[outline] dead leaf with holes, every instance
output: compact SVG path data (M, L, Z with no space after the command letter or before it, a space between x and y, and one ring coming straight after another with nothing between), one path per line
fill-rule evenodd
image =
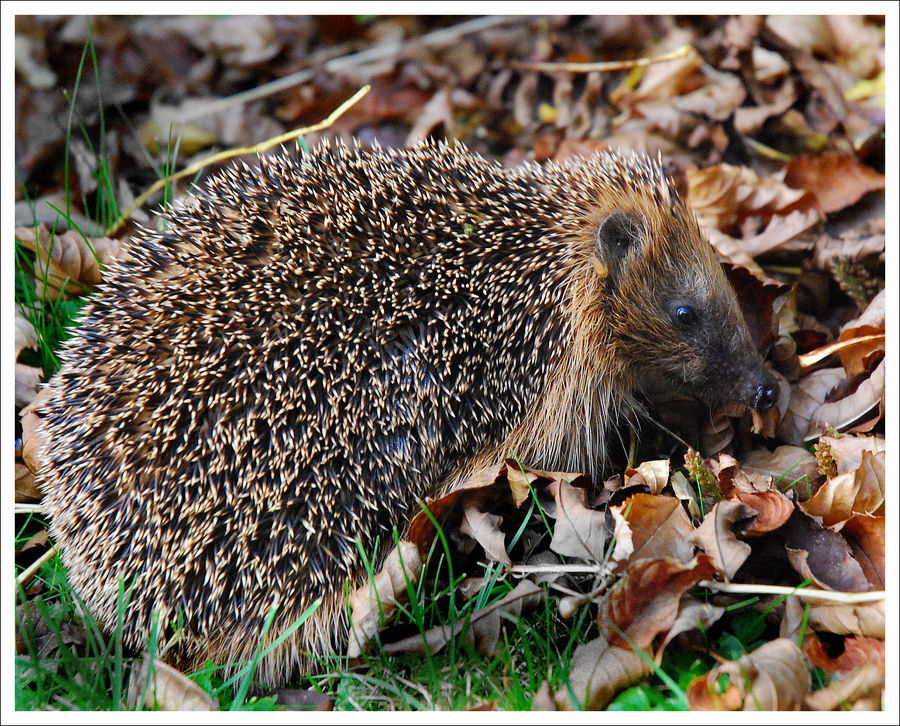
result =
M32 272L38 298L54 301L58 298L67 299L71 296L80 296L94 289L102 278L101 269L115 260L127 259L127 248L121 240L104 237L87 239L74 230L53 235L44 224L39 224L36 231L34 227L20 227L15 230L16 239L35 254L36 258Z
M791 640L779 638L763 644L752 652L735 661L730 661L715 667L706 675L694 679L685 690L690 710L772 711L798 710L810 688L810 676L800 650ZM722 676L727 677L727 685L722 686Z
M488 657L496 656L505 645L502 634L515 620L538 606L544 598L544 589L527 579L519 582L513 590L497 601L473 612L469 618L446 625L435 626L422 634L409 637L397 642L383 644L382 652L389 654L403 653L412 654L438 653L453 639L461 635L480 653Z
M421 575L423 565L418 548L414 543L401 540L396 547L387 556L382 567L373 579L366 582L350 594L351 620L347 654L349 658L359 657L383 625L392 621L399 604L408 601L410 586L415 586Z
M814 632L806 633L803 642L803 652L814 667L820 668L828 674L841 673L848 673L864 663L872 663L877 666L883 679L885 672L885 644L883 640L868 636L853 636L844 638L840 644L842 648L841 652L835 656L830 653L830 649L826 647Z

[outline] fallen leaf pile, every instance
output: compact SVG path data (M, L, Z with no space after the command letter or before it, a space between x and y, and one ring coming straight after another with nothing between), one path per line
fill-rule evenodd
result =
M515 620L551 599L564 619L590 607L594 637L576 648L565 685L543 686L534 703L547 708L604 707L625 687L651 674L667 650L678 647L710 654L719 664L684 688L684 706L696 709L881 709L884 675L885 505L886 347L896 329L885 291L885 18L881 16L558 16L457 18L440 16L77 17L15 16L16 110L16 501L40 502L33 484L34 400L56 366L53 350L64 337L46 321L85 302L113 261L125 259L133 222L153 227L158 195L110 237L89 218L113 189L122 209L171 169L181 169L226 147L247 146L322 119L366 83L373 89L330 127L303 139L309 147L328 136L398 147L431 137L458 141L509 166L524 161L559 161L612 148L659 155L722 261L757 346L780 384L778 404L763 415L727 404L710 413L685 400L653 401L658 420L698 450L643 436L638 467L629 468L623 451L609 465L621 475L600 484L581 474L536 471L512 462L476 474L464 486L427 504L433 518L419 514L377 578L354 594L350 656L361 657L378 641L387 653L437 652L459 639L487 656L501 646ZM463 576L458 596L469 603L464 620L417 633L385 628L428 570L425 564L439 545ZM779 636L733 658L711 653L706 635L733 605L757 597L752 606ZM175 676L157 667L155 687L131 694L162 707L196 695ZM52 656L51 632L28 601L19 614L33 618L37 652ZM15 553L20 568L31 564L48 536L42 526L32 525L33 542ZM815 691L810 666L834 678ZM201 176L171 186L176 200ZM305 699L286 690L285 703Z
M745 471L728 454L704 460L689 451L685 468L668 475L669 461L647 462L620 480L608 480L598 498L607 504L594 507L585 476L520 468L514 460L481 472L444 497L425 503L431 516L423 512L413 518L408 535L375 580L354 593L351 657L359 656L367 638L374 639L372 612L394 613L378 603L405 602L408 582L417 583L427 554L437 539L436 520L453 538L459 563L498 563L520 580L504 597L474 610L468 619L453 626L442 625L393 643L381 636L381 649L388 653L438 653L452 637L464 635L480 654L495 654L504 624L555 594L564 617L586 603L595 606L599 637L575 648L567 684L554 695L558 708L603 707L623 688L649 674L673 639L694 641L720 618L728 605L742 601L755 585L782 585L785 594L763 598L755 605L784 635L738 660L727 662L686 689L690 708L795 709L824 701L810 691L809 662L852 679L863 664L884 664L884 440L867 436L822 437L812 467L805 449L784 447L774 453L756 452L753 471ZM692 518L674 493L676 480L688 476L698 484L681 488L702 514ZM845 645L839 657L829 657L819 638L842 639ZM808 616L808 630L797 636L796 609ZM855 593L845 603L828 598L835 593ZM728 675L731 686L719 692L720 674ZM736 582L741 585L740 595L727 595ZM378 621L382 629L392 620L387 615Z

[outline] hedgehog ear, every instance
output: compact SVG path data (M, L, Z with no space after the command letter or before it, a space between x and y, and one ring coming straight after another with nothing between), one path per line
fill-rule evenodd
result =
M630 251L637 248L643 236L643 226L640 220L633 215L620 211L616 211L605 217L599 224L596 235L594 263L595 270L600 278L606 278L612 273L615 278Z

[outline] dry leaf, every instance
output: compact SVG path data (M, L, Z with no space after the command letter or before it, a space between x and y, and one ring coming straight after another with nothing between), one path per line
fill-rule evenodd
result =
M848 592L859 592L871 589L859 563L853 558L853 554L848 544L840 534L828 528L822 527L817 521L800 510L795 510L789 521L778 533L788 551L788 557L791 564L801 575L804 579L811 578L822 588Z
M694 551L688 540L694 529L689 518L675 497L639 493L629 497L621 506L609 508L613 515L627 519L631 535L632 553L629 559L654 559L672 556L685 564L693 559ZM620 563L619 570L626 564Z
M15 405L17 409L23 409L29 405L34 399L40 388L42 373L42 369L16 362L15 367Z
M706 675L697 678L685 689L690 710L742 710L749 711L798 710L810 687L810 676L800 650L792 641L782 638L778 638L762 645L752 652L743 656L738 660L725 663L714 668ZM724 690L720 689L720 678L723 674L729 678Z
M39 434L37 429L41 421L36 412L43 402L50 397L50 388L46 386L40 389L29 405L22 409L20 414L22 429L22 458L25 464L33 473L39 469L41 452L46 443L43 438L43 434Z
M864 452L870 452L874 454L880 454L886 452L886 440L878 436L822 436L819 441L819 446L824 445L828 447L828 454L833 461L838 475L851 471L856 471L861 466Z
M42 497L42 493L35 483L32 472L26 465L16 462L15 467L15 502L33 502L40 501Z
M703 225L729 234L741 220L751 216L767 220L773 217L784 217L796 210L807 212L813 208L814 198L810 193L790 188L775 176L762 179L751 168L721 164L701 169L687 169L687 175L691 205Z
M838 340L842 342L862 339L858 344L840 349L841 362L848 375L854 375L868 370L876 355L884 354L886 342L884 338L872 337L885 333L885 314L886 294L885 290L881 290L872 300L859 318L845 325L840 332Z
M806 436L807 441L831 428L844 431L868 431L883 415L885 388L885 362L882 360L869 377L862 381L853 393L833 402L826 402L817 408L810 419ZM877 416L859 423L865 415L877 408L878 412Z
M219 711L218 703L205 693L201 687L178 670L158 659L153 660L153 671L148 684L149 656L145 656L141 666L132 671L129 682L127 702L132 710L142 703L145 708L169 711Z
M787 443L800 446L809 438L814 438L816 434L807 435L811 428L811 421L824 402L830 391L844 379L844 372L842 368L827 368L815 371L805 376L792 386L790 403L778 431L779 437Z
M712 559L716 568L727 580L731 580L737 571L751 553L751 547L745 542L738 540L733 530L735 523L756 516L757 512L751 507L738 501L719 501L706 516L700 526L688 537L688 541L702 548Z
M843 649L837 657L832 657L815 633L809 633L803 642L803 651L813 666L818 667L830 674L837 673L848 673L862 664L869 662L875 664L878 668L882 679L885 674L885 643L881 639L865 636L856 636L844 638L842 645Z
M367 645L379 630L391 621L397 609L397 603L405 602L408 598L407 582L414 586L418 581L423 569L418 547L413 543L401 540L396 548L388 554L380 571L375 575L374 582L368 581L351 593L350 598L351 614L350 635L347 652L348 657L352 658L360 656Z
M807 449L797 446L783 445L770 452L765 449L757 449L744 455L741 461L741 468L747 472L764 474L774 477L776 487L781 491L786 491L789 486L801 494L805 493L805 487L820 477L815 457ZM806 482L805 486L801 484L802 479Z
M625 473L625 482L626 486L646 485L650 489L650 493L656 495L662 491L668 483L670 468L670 463L668 459L649 461L641 463L636 469L628 469Z
M885 518L859 514L849 518L842 528L841 533L852 549L854 557L862 568L868 582L877 590L884 590L886 578L885 565Z
M827 687L807 695L804 700L806 707L815 711L852 710L881 710L883 706L883 698L884 678L875 663L867 663L859 666L853 671L831 682Z
M822 214L838 211L854 204L867 192L885 188L885 177L871 168L861 163L853 156L836 152L825 152L815 155L794 155L787 164L785 180L789 186L807 191L814 195L818 209Z
M725 607L716 606L708 602L703 602L689 595L684 595L681 600L677 616L659 647L655 657L657 665L661 664L665 648L677 635L699 628L705 632L708 628L717 622L726 611Z
M460 532L473 538L482 546L488 559L493 562L499 562L507 566L511 566L511 561L505 547L505 535L499 528L503 520L501 516L484 512L479 507L485 503L482 497L471 497L465 502L463 508L463 518L459 528Z
M696 519L700 519L701 514L699 505L697 499L697 494L693 484L688 479L682 471L676 471L672 476L670 481L674 492L676 496L679 500L687 502L689 514Z
M635 559L630 561L623 577L612 591L598 620L602 631L611 623L615 626L608 634L609 642L614 645L625 645L617 631L622 630L638 648L648 648L657 635L667 631L675 621L683 595L699 581L711 578L715 573L715 568L710 557L700 552L691 562L683 563L670 557L655 559Z
M38 350L40 346L37 333L33 325L21 312L17 306L15 313L15 354L14 358L17 362L20 353L24 348L28 348Z
M577 707L584 709L600 709L607 705L620 690L648 675L651 671L651 666L630 649L610 646L605 638L601 637L576 647L568 676L568 689L564 686L555 695L556 702L562 710L573 710Z
M587 489L573 486L568 482L556 479L546 489L553 496L555 506L544 509L548 515L556 519L550 549L563 556L577 557L596 562L602 561L607 537L605 528L606 520L606 513L588 508Z
M885 492L885 451L874 455L869 451L862 452L860 465L856 471L844 473L829 479L820 487L812 498L800 504L801 509L808 514L818 517L825 526L833 526L847 520L854 514L874 515L883 511Z
M71 295L81 295L93 289L101 280L101 266L108 266L112 261L127 259L127 250L120 240L103 237L85 240L81 235L73 231L53 235L44 224L39 224L36 236L34 227L20 227L15 229L16 239L37 255L34 273L37 298L44 298L45 292L48 300L65 299ZM45 276L47 281L46 290L44 283Z
M885 600L872 603L848 605L839 603L813 603L810 608L808 621L809 627L818 632L826 632L842 635L855 635L868 636L884 639L885 635Z

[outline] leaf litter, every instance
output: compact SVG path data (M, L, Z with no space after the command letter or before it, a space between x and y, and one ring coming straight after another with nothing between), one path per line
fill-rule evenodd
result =
M63 100L89 29L82 18L16 16L17 83L29 92L16 94L17 169L33 200L58 199L60 173L47 160L61 159L67 117L74 113L90 135L102 132L102 113L116 132L103 139L115 187L141 192L173 129L185 156L225 145L247 146L323 117L367 81L374 89L355 109L306 141L337 134L398 145L414 138L450 136L509 165L524 160L559 159L612 147L663 154L729 273L753 336L782 385L780 401L767 417L724 407L694 431L701 447L680 466L670 451L657 451L633 467L618 462L623 478L594 483L586 476L535 471L511 461L472 477L465 488L426 503L463 568L487 562L511 579L506 591L467 613L468 623L417 638L433 646L464 633L484 653L496 648L510 619L552 598L569 617L580 607L592 608L600 637L578 646L567 685L541 689L543 707L604 706L623 688L650 673L666 647L704 641L696 624L708 628L742 596L715 589L733 583L878 592L885 586L885 422L884 23L874 16L732 17L721 30L700 19L601 16L505 19L457 36L437 18L285 18L96 18L91 22L100 68L85 76L71 108ZM689 707L880 708L884 666L884 603L837 603L811 598L807 602L806 636L799 648L813 664L843 677L812 694L796 641L774 640L726 663L687 690ZM100 282L103 266L125 255L130 226L113 239L81 235L42 202L31 208L49 226L15 230L31 262L23 269L42 306L67 297L82 299ZM397 559L353 605L361 643L370 648L414 584L439 532L431 518L414 517ZM26 490L36 440L32 399L43 376L25 361L37 343L28 328L33 310L22 306L16 322L17 418L23 415L16 476ZM92 205L100 192L91 144L78 137L71 195ZM665 57L663 62L614 71L571 64L628 57ZM693 414L673 403L664 420L690 432ZM800 600L790 596L766 618L788 617ZM280 92L269 92L266 82L292 76L302 80ZM113 111L125 102L136 115L129 131ZM418 43L436 29L451 40ZM242 102L238 90L253 85L254 101ZM155 93L162 78L169 97Z

